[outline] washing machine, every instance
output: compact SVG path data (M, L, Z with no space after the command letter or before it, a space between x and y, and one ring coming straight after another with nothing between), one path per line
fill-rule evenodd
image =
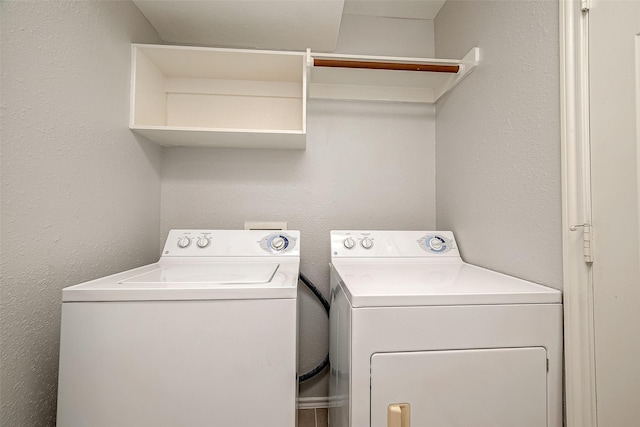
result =
M451 232L406 231L331 231L330 396L330 427L436 426L441 427L562 427L562 307L560 291L465 263L461 258L454 236Z
M300 241L299 231L171 230L158 263L66 288L62 292L62 310L57 423L59 427L126 427L277 426L296 426L297 370L297 285L299 269Z

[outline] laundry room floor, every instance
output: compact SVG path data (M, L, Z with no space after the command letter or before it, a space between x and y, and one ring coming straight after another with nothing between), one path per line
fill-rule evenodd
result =
M298 409L298 427L328 427L328 409L324 408L313 408L309 409Z

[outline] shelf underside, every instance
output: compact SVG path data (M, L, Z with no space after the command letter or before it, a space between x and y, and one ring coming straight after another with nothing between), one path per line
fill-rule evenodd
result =
M246 129L189 128L164 126L142 127L130 127L135 132L163 146L219 147L238 148L260 148L283 149L306 149L306 135L301 131L282 131Z
M371 69L327 68L314 67L311 72L310 97L315 98L370 100L434 103L439 93L451 82L456 78L457 74L382 70Z

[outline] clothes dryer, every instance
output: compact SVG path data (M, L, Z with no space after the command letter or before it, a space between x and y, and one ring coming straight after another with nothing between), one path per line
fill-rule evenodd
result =
M62 316L57 425L61 427L190 426L296 426L297 385L297 284L299 269L300 242L298 231L277 232L216 230L171 230L160 260L156 263L67 288L62 291Z
M461 258L452 232L402 231L332 231L330 346L330 426L335 427L437 426L442 427L496 426L511 427L562 427L562 307L560 291L465 263Z

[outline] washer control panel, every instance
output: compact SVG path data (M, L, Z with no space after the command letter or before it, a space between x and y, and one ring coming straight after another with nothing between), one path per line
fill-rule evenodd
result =
M300 232L295 230L280 231L248 230L171 230L166 241L162 256L196 257L227 256L300 256L299 246Z
M169 236L166 247L171 245L170 239L174 241L174 249L181 250L185 250L190 249L194 250L207 248L212 242L211 232L206 230L185 230L175 236L175 237Z
M399 258L406 257L416 258L451 256L460 257L452 231L370 231L344 230L331 232L331 253L332 257L370 258L375 257L395 257Z

